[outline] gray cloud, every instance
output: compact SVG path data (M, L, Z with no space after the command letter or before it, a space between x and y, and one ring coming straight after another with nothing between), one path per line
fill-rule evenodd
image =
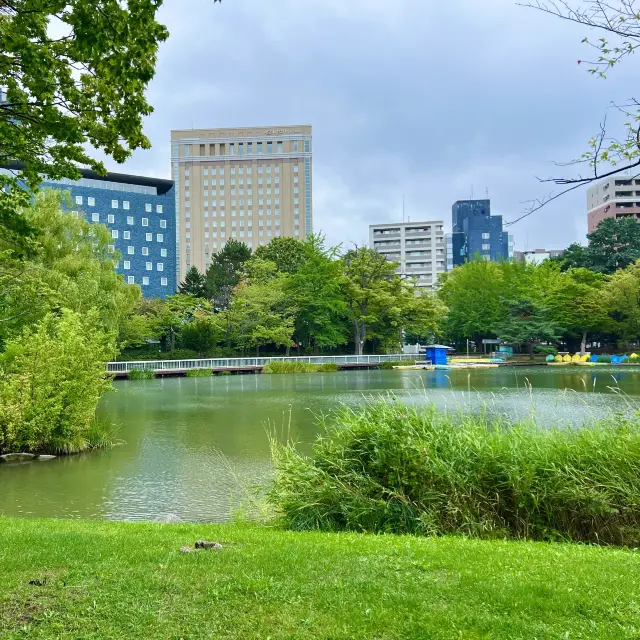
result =
M126 170L169 176L169 132L173 128L294 124L314 125L314 225L333 243L366 242L368 224L400 219L404 193L407 213L413 219L443 219L449 227L451 204L457 199L490 195L494 212L513 220L526 209L525 201L547 194L553 189L533 177L559 174L552 162L572 159L583 152L611 100L628 98L632 80L629 69L616 70L607 82L590 77L576 60L589 55L580 41L587 33L580 27L515 5L511 0L450 0L446 3L409 0L226 0L220 5L208 0L167 0L159 18L171 29L171 39L162 47L157 74L148 94L156 109L145 125L154 149L135 153ZM585 192L580 189L512 227L517 248L559 248L584 237L586 230Z

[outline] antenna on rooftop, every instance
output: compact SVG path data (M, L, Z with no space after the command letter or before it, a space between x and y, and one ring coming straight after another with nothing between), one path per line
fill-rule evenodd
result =
M489 198L489 190L487 186L485 190L486 196L487 201Z
M472 183L471 188L471 195L470 199L473 200L474 198L474 188Z

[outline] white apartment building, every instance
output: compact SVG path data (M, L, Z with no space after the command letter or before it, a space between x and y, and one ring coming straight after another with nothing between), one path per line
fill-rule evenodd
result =
M433 221L370 225L369 230L370 234L369 247L383 254L388 260L398 262L397 273L403 277L416 278L418 287L431 289L437 284L438 274L445 272L445 252L443 220Z

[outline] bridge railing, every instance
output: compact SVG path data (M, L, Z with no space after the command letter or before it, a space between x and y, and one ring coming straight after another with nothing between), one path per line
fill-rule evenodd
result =
M338 365L343 364L374 364L399 361L415 360L415 355L407 354L391 354L389 355L374 355L316 356L286 357L221 358L194 359L184 360L162 360L109 362L106 369L110 373L127 373L132 370L139 369L152 369L157 372L164 371L198 369L214 369L239 368L263 366L272 362L300 362L314 364L321 364L334 363Z

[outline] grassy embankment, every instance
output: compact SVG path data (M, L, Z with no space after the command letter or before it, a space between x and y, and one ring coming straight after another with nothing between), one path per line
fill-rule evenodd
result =
M640 555L631 551L574 545L350 534L295 533L256 527L134 524L87 521L47 521L0 519L0 637L7 640L49 638L118 639L123 638L328 639L375 638L379 640L407 638L509 640L538 638L619 640L637 638L640 631L640 610L636 602L640 587ZM178 550L202 537L223 543L223 551L183 554Z

